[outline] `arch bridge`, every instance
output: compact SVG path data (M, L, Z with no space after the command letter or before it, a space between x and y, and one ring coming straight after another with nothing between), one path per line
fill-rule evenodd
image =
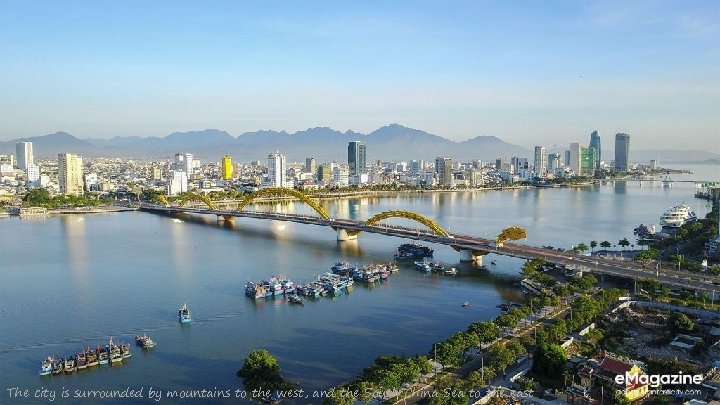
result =
M482 257L491 252L496 254L526 259L540 258L572 268L596 274L638 279L645 278L657 279L661 284L695 290L717 293L720 277L706 274L690 274L670 269L650 269L631 261L620 262L606 258L577 256L567 252L561 252L515 243L496 244L495 240L473 236L451 234L435 221L425 216L411 211L397 210L382 212L364 221L331 218L325 209L309 196L292 189L265 189L249 195L239 203L236 210L220 210L207 197L199 195L184 195L174 206L163 196L156 197L159 203L142 203L140 209L147 212L170 215L178 213L216 215L218 219L229 220L235 217L244 217L285 221L330 227L337 231L338 240L356 239L361 232L381 234L445 245L449 246L463 254L462 260L482 263ZM251 211L244 208L255 199L276 196L292 196L306 203L317 212L318 216ZM403 218L422 224L425 228L413 228L390 224L384 221L393 218ZM208 208L186 207L188 202L199 202Z

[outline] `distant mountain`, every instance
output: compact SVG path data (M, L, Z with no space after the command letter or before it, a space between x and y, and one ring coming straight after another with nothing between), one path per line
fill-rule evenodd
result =
M430 162L439 156L448 156L457 161L469 161L473 159L492 161L498 157L510 158L514 156L532 158L532 151L517 145L509 144L494 136L480 136L461 142L455 142L434 134L392 123L366 135L352 131L341 132L328 127L318 127L292 133L284 131L263 130L244 133L236 137L217 129L173 133L163 137L143 137L131 136L102 139L93 138L82 140L64 132L0 142L0 153L15 153L15 142L20 141L33 141L35 155L40 158L56 157L58 153L70 152L89 157L114 156L161 159L179 152L188 152L205 161L218 161L222 155L229 154L236 161L266 160L268 154L277 150L285 154L289 161L303 161L307 157L313 157L320 162L330 161L347 162L347 142L358 140L367 143L368 161L381 160L401 160L422 159ZM700 161L720 159L720 154L696 150L681 151L663 150L631 150L631 162L646 162L659 156L661 163ZM613 159L612 151L603 151L603 159L609 161Z
M34 156L43 157L57 157L57 153L73 153L81 155L88 155L92 156L97 155L97 147L85 140L81 140L65 132L60 131L52 134L41 136L21 138L5 142L0 142L0 152L16 154L16 143L22 141L27 142L29 141L33 143L33 152Z

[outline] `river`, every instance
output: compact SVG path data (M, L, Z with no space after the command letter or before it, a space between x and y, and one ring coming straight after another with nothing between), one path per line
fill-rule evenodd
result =
M234 391L243 387L235 373L251 349L266 348L279 359L285 377L311 393L351 379L381 354L426 354L435 343L479 320L487 320L499 314L496 304L523 299L516 286L522 260L491 255L485 258L486 269L459 262L459 254L447 246L434 246L435 258L462 271L457 277L427 276L406 265L385 283L370 289L357 284L349 294L292 307L281 299L256 301L243 296L243 284L281 273L296 282L307 282L341 258L357 265L391 260L398 245L408 240L362 233L356 242L337 242L332 229L307 225L237 218L233 223L217 223L215 217L183 216L182 222L139 211L113 214L52 216L46 219L1 218L0 227L0 403L47 403L49 399L35 398L44 388L56 395L54 403L97 403L72 396L95 390L143 389L144 403L158 402L148 397L150 388L164 394L162 401L169 402L166 392L188 390ZM632 229L641 223L656 224L661 213L674 204L688 202L701 218L710 210L706 201L693 199L694 184L677 182L665 189L660 182L615 182L592 187L418 194L322 201L333 217L364 219L388 209L410 209L433 218L451 232L492 237L504 227L517 224L528 229L527 243L568 248L578 242L633 240ZM133 335L146 331L158 344L147 353L132 345L134 356L119 367L99 367L70 375L39 377L40 360L49 355L64 356L76 353L81 348L105 343L110 339L133 343ZM311 209L301 203L264 204L255 208L312 214ZM186 300L193 314L193 323L182 327L177 320L177 310ZM12 387L28 390L28 397L10 397ZM195 400L190 403L228 402L221 400ZM392 223L414 225L406 220L393 219ZM60 398L65 389L71 398Z

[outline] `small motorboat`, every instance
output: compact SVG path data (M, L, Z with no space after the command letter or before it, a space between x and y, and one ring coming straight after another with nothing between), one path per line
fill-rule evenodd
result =
M461 306L462 307L466 307L470 306L470 301L468 301L464 302Z
M444 275L453 275L451 276L457 275L458 272L456 268L453 267L453 268L445 270L444 271Z

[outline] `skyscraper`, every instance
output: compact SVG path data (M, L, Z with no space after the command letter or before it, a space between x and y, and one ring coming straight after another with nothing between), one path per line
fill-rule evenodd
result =
M82 157L73 154L65 153L58 155L58 174L60 190L61 194L78 195L83 195L83 182Z
M435 168L439 185L448 186L452 186L452 159L448 157L437 157L435 163Z
M571 143L569 150L565 153L569 152L569 159L567 165L573 171L575 175L579 176L581 173L580 163L581 155L580 157L581 149L579 143Z
M360 174L365 173L366 167L366 145L364 142L356 141L351 141L348 145L348 164L350 171L350 175L356 175Z
M593 146L589 148L581 148L580 155L580 171L579 175L593 177L594 175L596 164L596 150Z
M601 152L601 142L600 137L597 131L592 131L590 140L589 147L595 150L594 155L595 153L595 160L594 164L595 166L595 170L600 170Z
M629 143L630 135L623 133L617 133L615 139L615 157L614 168L616 172L628 172L629 152Z
M316 166L316 162L314 158L310 157L306 159L304 171L307 173L312 173L314 176L317 169Z
M233 171L232 160L230 156L229 155L225 155L222 159L221 164L221 172L222 178L223 180L227 180L232 179L233 175Z
M193 154L189 153L177 153L175 155L174 166L174 170L179 171L185 171L187 174L189 180L193 173Z
M272 187L284 187L285 183L286 174L286 170L285 155L278 152L268 154L268 172L269 182Z
M32 142L17 142L16 145L17 167L24 170L27 170L27 166L34 163L33 151L33 147Z
M534 153L534 168L535 172L538 177L544 177L547 172L547 160L546 149L542 146L535 146Z

